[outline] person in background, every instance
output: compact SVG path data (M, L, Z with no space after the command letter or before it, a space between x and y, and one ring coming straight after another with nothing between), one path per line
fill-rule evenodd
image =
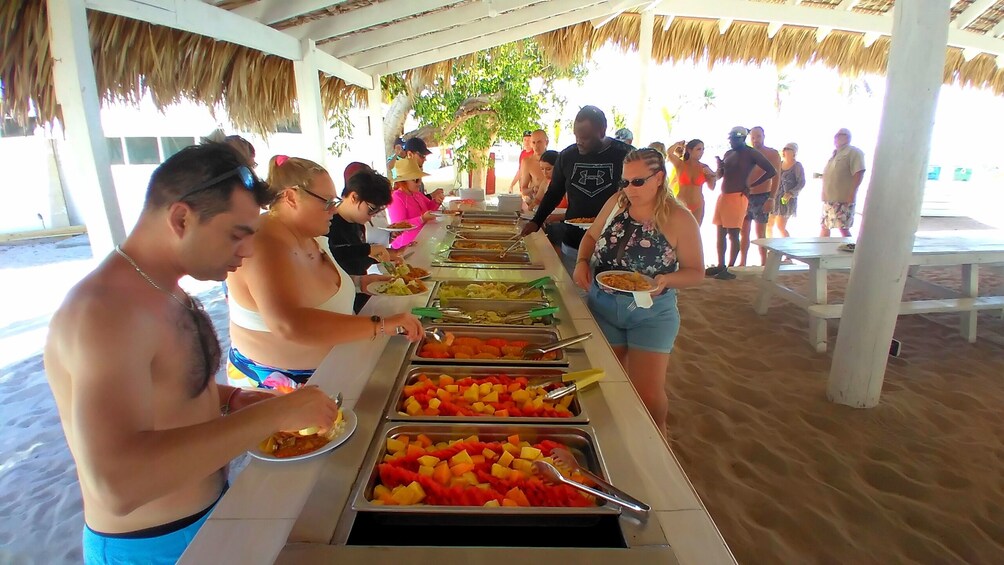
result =
M327 237L327 243L333 258L350 276L361 276L366 274L370 267L378 262L387 262L398 258L399 253L390 251L382 245L366 243L364 225L388 206L391 201L391 184L387 178L374 172L366 165L359 163L352 163L345 170L346 183L341 195L341 201L334 211ZM368 300L369 295L362 292L356 292L353 310L357 314Z
M657 141L649 144L648 148L654 149L665 157L667 156L667 149L665 144L661 142Z
M509 188L511 194L513 189L520 180L521 179L523 162L526 158L533 154L531 142L532 133L529 129L523 132L521 152L518 159L518 168L516 173L513 178Z
M532 150L531 154L524 159L520 167L520 189L525 201L531 209L537 206L547 188L547 181L541 169L541 156L546 152L549 141L545 130L539 129L532 132L530 145Z
M577 114L572 128L576 141L561 152L556 162L548 189L532 220L525 225L521 233L524 237L539 230L560 202L567 196L566 217L570 219L596 217L606 201L618 190L617 183L621 176L624 158L631 150L626 144L605 136L607 124L604 113L596 106L585 106ZM569 274L574 271L574 262L584 230L574 226L566 225L562 243L562 261Z
M667 157L676 170L679 189L678 198L681 203L691 211L700 226L702 225L705 212L705 199L703 193L703 188L706 184L710 190L714 190L717 179L714 171L700 161L704 154L704 143L698 138L685 143L681 141L673 145L670 149Z
M734 266L740 250L740 230L746 216L748 200L747 194L750 189L764 184L776 174L776 170L763 154L746 144L746 138L749 133L744 127L736 126L729 133L730 150L726 152L723 158L716 157L717 165L716 177L722 178L722 191L717 202L712 222L718 227L717 236L718 265L710 267L705 271L707 276L725 280L736 279L735 275L729 272L725 262L727 247L727 240L732 243L728 267ZM751 171L758 166L765 171L751 186L749 180Z
M332 258L326 239L338 201L333 181L323 167L309 160L279 155L270 159L268 182L273 201L254 242L254 254L237 270L228 276L231 346L227 371L230 384L237 386L292 390L304 384L334 345L374 339L379 335L393 336L399 331L413 342L423 334L420 322L409 313L396 314L385 320L352 315L357 287L364 289L371 282L390 278L377 275L352 277Z
M93 565L129 563L156 564L177 563L227 488L227 463L273 433L316 426L326 430L333 424L339 409L325 393L313 386L279 398L267 391L240 390L214 381L222 353L212 322L200 303L178 286L181 277L220 281L250 256L262 206L270 202L267 188L248 167L245 157L226 144L209 142L183 149L159 165L151 176L140 218L122 245L72 288L51 321L44 351L45 371L75 465L83 501L82 563Z
M703 250L698 225L690 212L677 201L669 190L665 160L657 150L646 148L630 152L625 158L619 193L611 196L583 238L579 250L573 277L576 284L588 292L587 305L659 428L664 434L668 405L666 390L666 375L669 359L680 325L680 316L677 304L677 289L695 286L703 281ZM653 278L656 286L651 292L653 304L650 308L638 307L631 293L616 293L602 289L595 278L610 270L626 270Z
M765 134L762 127L756 126L750 130L749 135L752 147L764 156L770 163L775 173L770 177L770 181L754 188L753 184L767 169L756 167L751 171L748 181L749 187L749 201L741 232L740 257L740 266L746 266L751 239L751 233L754 221L757 238L765 238L769 220L769 216L776 204L780 178L776 173L781 164L781 158L779 152L775 149L765 146ZM767 252L765 248L758 247L761 260L761 265L765 265Z
M841 128L834 136L835 149L824 170L822 195L823 201L823 213L820 236L829 237L832 229L838 229L843 237L850 237L850 229L853 225L857 193L865 174L865 161L863 152L856 147L850 145L851 133L847 128Z
M634 138L633 133L630 129L626 128L621 128L616 131L615 135L615 139L621 142L630 147L634 150L633 144Z
M545 234L559 256L561 256L561 245L564 235L564 228L565 210L567 207L567 194L561 201L555 211L545 219L544 230ZM558 151L548 150L541 155L540 166L545 178L545 189L550 183L553 176L554 167L559 155ZM557 212L560 207L561 211Z
M256 153L254 146L246 139L239 135L226 135L224 131L218 128L206 136L200 139L202 144L211 143L223 143L233 148L240 155L247 166L253 170L257 167L257 163L255 159Z
M806 184L805 174L802 164L796 160L797 156L798 145L794 143L787 143L783 149L779 175L780 179L778 194L770 220L774 232L770 236L790 237L787 227L788 219L796 215L797 209L797 197Z
M405 157L405 143L403 139L397 138L394 142L391 156L387 158L386 167L388 176L392 177L395 163L398 160Z
M408 139L405 145L405 156L416 164L420 171L423 169L428 155L431 153L423 139L416 137ZM425 196L431 200L435 200L441 203L445 196L443 189L437 189L430 194L426 191L424 183L420 178L419 183L419 193ZM395 176L397 171L396 167L397 163L395 163ZM394 177L395 182L398 179Z
M437 200L431 199L421 194L419 190L419 184L422 178L429 175L423 171L411 160L402 160L397 163L395 181L391 197L391 203L387 209L387 215L390 222L395 223L406 222L415 227L399 234L390 245L394 249L401 249L414 241L424 224L435 220L432 212L439 209L442 203L441 197Z

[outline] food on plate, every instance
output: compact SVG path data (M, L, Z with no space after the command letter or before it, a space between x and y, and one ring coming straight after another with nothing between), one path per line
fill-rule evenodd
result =
M433 342L426 340L421 346L418 352L418 357L433 359L473 359L516 360L523 359L523 350L531 344L527 341L517 340L508 340L500 338L494 338L483 340L477 337L455 337L450 344ZM558 351L552 351L536 358L540 360L558 360Z
M594 217L582 217L578 218L568 219L565 222L575 224L590 224L594 222L596 218Z
M615 289L629 292L638 291L649 291L654 289L651 283L642 275L638 273L603 273L597 276L601 282L606 285Z
M511 244L511 243L499 241L500 242L489 242L462 240L457 240L452 245L453 249L473 250L502 251L508 248Z
M286 458L304 455L315 451L323 447L345 430L345 424L343 418L343 413L340 409L330 429L324 435L318 434L320 430L316 427L302 429L297 432L276 432L261 442L258 447L262 453L279 458Z
M387 228L390 229L402 229L406 230L415 228L410 222L404 221L400 222L396 222L388 225Z
M445 283L441 285L439 292L440 299L462 298L495 299L499 300L527 298L523 293L527 288L521 285L509 290L510 284L494 282L485 282L467 284ZM540 298L540 293L532 293L530 297Z
M395 296L406 296L425 293L428 289L422 281L415 279L408 281L401 277L397 277L382 287L378 287L377 293L381 294Z
M521 440L518 435L509 436L505 441L483 442L476 436L436 444L427 436L420 434L413 439L405 434L386 439L384 460L378 465L378 480L369 497L371 502L378 505L408 505L506 507L588 507L597 505L593 497L567 485L553 485L532 474L532 462L538 460L554 464L550 454L556 448L568 448L561 443L547 440L534 444ZM589 485L593 484L581 474L557 467L562 474L574 481Z
M405 282L409 282L415 280L423 279L429 276L430 272L424 269L406 264L400 264L395 266L395 272L391 273L405 280ZM425 292L424 290L419 292Z
M522 417L567 418L573 415L569 409L573 398L570 394L554 402L544 399L547 393L564 385L559 382L553 382L543 386L530 386L527 377L510 377L503 374L455 379L447 374L429 376L421 373L415 383L404 387L404 397L398 409L408 415L496 417Z

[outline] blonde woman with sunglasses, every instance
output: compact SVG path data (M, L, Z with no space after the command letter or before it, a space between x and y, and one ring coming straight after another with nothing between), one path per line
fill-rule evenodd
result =
M233 385L287 390L302 386L334 345L401 333L414 342L423 331L420 322L408 312L386 318L354 316L353 312L356 290L383 276L351 277L332 257L325 237L339 202L332 179L320 165L308 160L279 155L270 160L268 183L274 199L254 239L253 253L238 270L228 277L231 343L227 376Z
M697 223L693 216L669 191L665 159L656 149L645 148L630 152L625 158L619 192L609 199L583 238L580 245L573 277L576 284L589 293L587 302L590 310L659 428L664 433L668 403L665 390L667 364L681 323L677 303L677 289L695 286L704 279L702 246ZM652 305L648 308L637 305L631 293L612 292L599 287L593 277L610 270L623 270L642 274L655 279L656 288L651 291Z

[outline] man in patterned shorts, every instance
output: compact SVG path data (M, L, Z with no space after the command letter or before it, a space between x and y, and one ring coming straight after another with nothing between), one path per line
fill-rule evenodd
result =
M821 224L821 237L829 237L832 229L839 229L843 237L850 237L850 229L853 225L857 192L863 180L865 169L864 155L861 150L850 145L851 135L849 129L841 128L834 137L835 149L824 170L822 195L823 201L823 210Z

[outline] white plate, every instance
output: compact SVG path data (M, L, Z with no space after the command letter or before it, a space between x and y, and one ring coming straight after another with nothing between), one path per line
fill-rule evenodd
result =
M584 230L588 230L591 227L592 223L575 222L565 219L564 223L580 228Z
M599 286L605 289L616 292L632 294L633 293L639 293L650 292L648 291L631 291L615 288L604 283L602 279L607 275L628 275L632 273L630 271L616 270L608 270L596 276L596 280ZM650 277L643 275L641 275L651 286L650 290L654 290L657 286L656 282Z
M407 295L386 294L383 292L392 281L374 281L367 286L366 291L368 293L375 296L382 296L396 298L405 298L424 295L429 293L431 289L430 285L426 285L426 291L424 292Z
M342 409L344 428L340 434L335 437L325 445L319 449L302 455L291 457L281 458L265 454L256 448L248 452L251 456L265 461L286 462L303 460L315 457L331 451L345 443L353 434L356 431L358 422L355 413L350 409Z
M382 264L378 264L378 270L383 274L395 276L398 276L396 272L394 273L388 273L385 268ZM426 272L429 273L422 277L418 277L418 280L424 280L428 279L433 275L427 269ZM416 268L410 265L408 266L412 268ZM380 282L382 281L377 281Z
M379 229L393 233L398 233L403 232L410 231L416 228L416 225L409 228L393 228L382 226L375 226Z

